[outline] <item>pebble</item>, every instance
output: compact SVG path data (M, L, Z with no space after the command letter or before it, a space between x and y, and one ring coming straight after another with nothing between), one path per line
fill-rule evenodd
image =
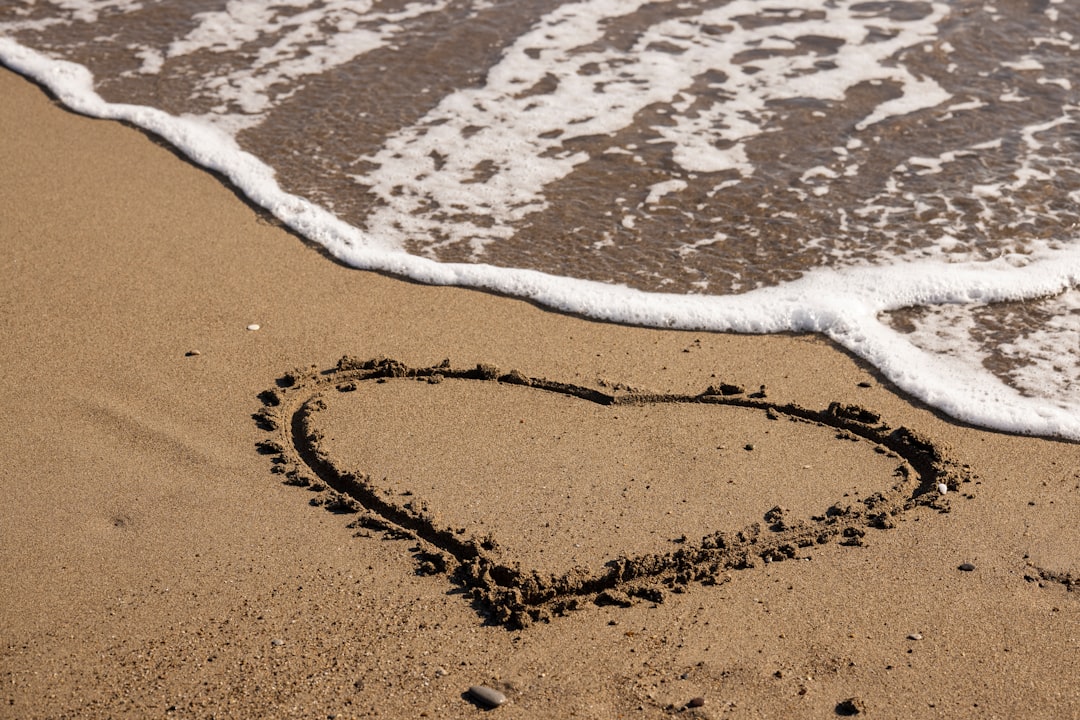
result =
M450 673L446 669L442 667L438 667L435 671L435 675L438 677L445 677Z
M836 715L847 716L852 716L860 714L866 710L866 705L862 699L856 696L842 701L836 705L835 709Z
M254 324L254 323L246 326L247 331L257 331L261 328L259 324Z
M185 353L185 357L189 357L200 356L201 352L200 351L196 349L191 349L193 350L190 350Z
M919 633L912 633L907 636L908 640L918 641L923 639L923 636Z
M977 568L975 565L969 562L966 562L959 565L958 568L959 570L967 572L973 571Z
M500 706L506 702L507 698L503 693L488 687L479 685L469 687L468 694L476 701L486 707L491 708L495 708Z
M938 492L942 495L946 495L948 491L948 486L943 483L938 483L937 488Z
M705 698L702 696L698 696L689 700L686 704L685 708L696 708L704 706L706 702Z
M271 640L271 645L275 647L279 647L285 644L285 640L275 638Z

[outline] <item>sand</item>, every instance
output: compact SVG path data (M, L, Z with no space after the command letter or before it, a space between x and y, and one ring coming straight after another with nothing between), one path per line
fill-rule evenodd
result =
M478 717L467 688L484 684L507 695L499 717L828 717L855 708L868 717L1080 717L1080 445L990 432L958 424L901 395L871 368L815 336L740 336L621 327L553 313L525 302L464 289L428 287L341 266L245 203L221 182L132 128L68 114L35 85L3 70L0 109L0 317L4 502L0 511L0 717Z

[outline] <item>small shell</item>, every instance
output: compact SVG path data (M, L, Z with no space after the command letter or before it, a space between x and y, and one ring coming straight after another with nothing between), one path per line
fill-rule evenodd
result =
M257 331L261 328L259 324L254 324L254 323L246 326L247 331Z

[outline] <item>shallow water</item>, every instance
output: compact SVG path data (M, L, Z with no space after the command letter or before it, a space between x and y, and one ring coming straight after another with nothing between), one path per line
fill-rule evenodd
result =
M961 419L1005 430L1080 438L1080 42L1080 7L1064 0L827 2L823 0L641 2L637 0L381 2L57 0L0 7L0 59L52 87L70 105L88 113L131 120L163 135L201 163L220 170L278 216L356 266L386 269L427 281L491 287L605 319L653 325L762 332L809 329L826 333L879 368L903 389ZM83 64L95 80L84 85L49 58ZM151 115L119 104L158 108L168 114Z

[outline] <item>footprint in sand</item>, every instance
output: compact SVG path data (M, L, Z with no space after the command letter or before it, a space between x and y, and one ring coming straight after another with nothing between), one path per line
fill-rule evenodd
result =
M891 529L901 515L919 505L948 506L937 485L958 486L970 478L931 443L905 428L891 428L869 410L835 404L819 411L768 402L763 393L746 394L737 386L710 387L698 395L664 395L607 385L597 389L529 377L483 365L463 371L450 365L414 369L392 360L357 361L346 356L331 370L292 371L259 397L265 405L254 417L271 436L259 444L286 482L318 491L314 503L358 516L351 525L418 540L420 572L443 573L469 590L477 606L497 621L519 627L560 614L588 601L629 605L637 597L655 602L694 583L713 584L724 580L728 571L805 556L811 546L835 541L856 546L870 529Z

